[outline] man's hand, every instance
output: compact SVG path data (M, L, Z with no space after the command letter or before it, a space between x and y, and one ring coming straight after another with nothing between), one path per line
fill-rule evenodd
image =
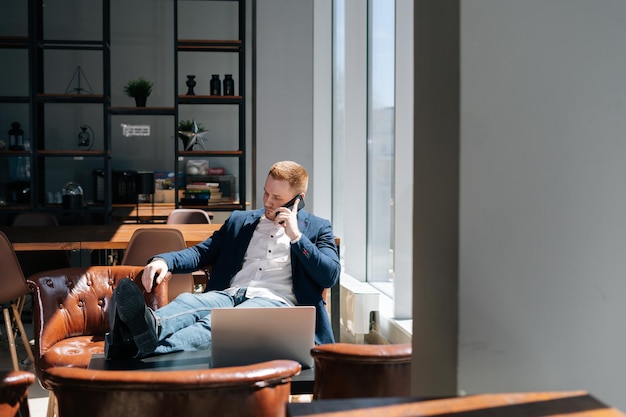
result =
M142 276L142 283L144 287L148 293L152 291L153 286L161 283L164 279L168 271L168 267L166 262L162 259L157 258L145 266Z
M301 233L299 230L297 219L298 207L300 203L300 199L296 199L295 203L291 209L287 207L282 207L277 210L275 219L274 223L277 227L282 226L285 230L286 234L292 241L300 237Z

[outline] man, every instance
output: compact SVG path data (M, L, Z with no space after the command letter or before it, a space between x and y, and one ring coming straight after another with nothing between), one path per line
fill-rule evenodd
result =
M107 334L105 346L106 358L138 357L184 350L208 350L211 342L211 310L215 307L264 307L300 305L312 305L316 307L315 344L334 343L330 322L324 306L322 291L336 283L340 274L340 263L330 222L301 210L308 185L308 174L303 167L293 161L281 161L272 166L265 181L263 198L264 208L253 211L234 211L219 230L204 242L180 251L157 255L146 266L142 275L142 284L149 293L155 284L162 282L168 271L175 273L189 273L209 265L213 265L206 292L201 294L183 293L167 305L154 311L146 306L140 289L130 280L121 280L114 292L109 310L111 332ZM272 326L280 324L268 322L268 333Z

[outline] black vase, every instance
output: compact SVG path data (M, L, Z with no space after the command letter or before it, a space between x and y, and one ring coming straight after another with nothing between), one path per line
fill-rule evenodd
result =
M225 78L223 81L223 92L225 96L234 96L234 81L232 78L232 74L225 74Z
M186 84L188 88L186 95L195 95L194 88L196 84L195 77L195 75L187 75L187 79Z
M219 78L219 74L213 74L210 83L210 95L214 96L218 96L221 95L221 83Z

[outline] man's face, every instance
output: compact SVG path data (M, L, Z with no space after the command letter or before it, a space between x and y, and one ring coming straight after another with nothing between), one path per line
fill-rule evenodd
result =
M276 216L276 210L292 199L298 192L291 187L288 181L284 180L277 180L270 176L268 176L265 183L264 189L263 200L265 211L265 215L268 220L274 220Z

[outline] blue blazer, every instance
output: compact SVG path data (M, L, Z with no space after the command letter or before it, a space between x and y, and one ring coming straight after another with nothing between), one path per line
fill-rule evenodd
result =
M333 287L338 281L341 269L339 258L330 222L305 211L298 211L298 225L302 235L301 239L291 246L291 256L293 289L298 305L311 305L316 307L316 329L315 344L334 343L332 329L322 296L323 289ZM234 276L242 268L246 251L255 229L265 209L259 209L254 211L234 211L218 231L205 241L184 250L157 255L167 262L168 268L175 273L188 273L212 265L211 276L206 290L222 290L228 288Z

